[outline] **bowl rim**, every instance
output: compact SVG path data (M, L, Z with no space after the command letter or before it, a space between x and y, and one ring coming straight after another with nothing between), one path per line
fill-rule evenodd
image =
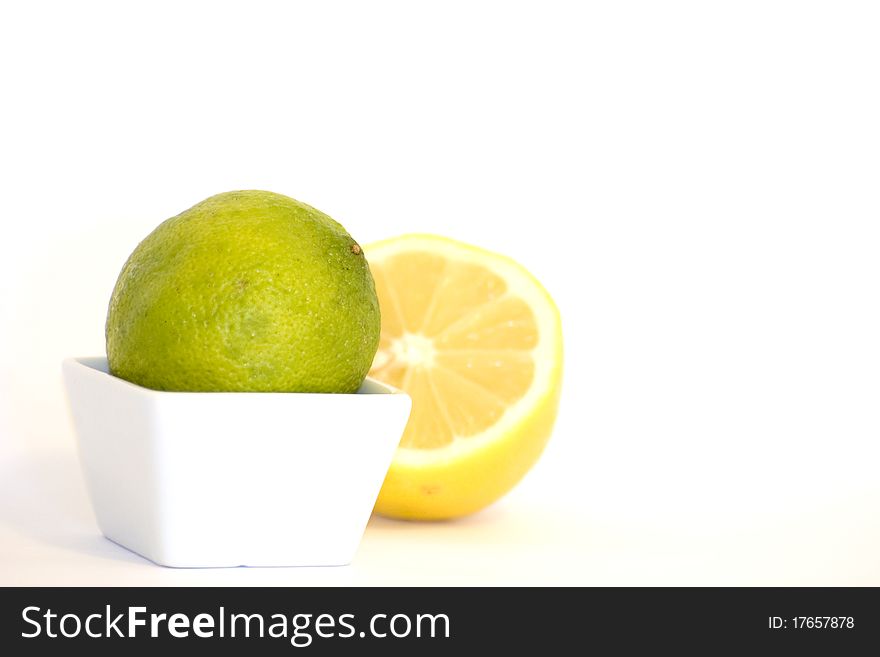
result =
M167 391L148 388L116 376L110 373L108 360L106 356L79 356L62 359L62 369L77 368L90 370L97 376L113 381L117 385L122 385L140 393L145 393L154 396L182 397L191 396L234 396L244 395L256 397L271 397L298 396L343 398L379 395L408 396L404 391L367 376L357 391L353 393L318 393L284 392L196 391Z

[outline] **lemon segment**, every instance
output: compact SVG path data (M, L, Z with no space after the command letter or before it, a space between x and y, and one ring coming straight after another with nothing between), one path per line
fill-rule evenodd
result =
M399 518L430 519L458 517L481 509L509 491L535 463L550 436L558 405L562 373L562 336L559 312L548 293L523 267L508 258L462 243L432 235L407 235L365 247L382 311L381 338L370 376L407 391L413 399L413 412L376 504L377 512Z

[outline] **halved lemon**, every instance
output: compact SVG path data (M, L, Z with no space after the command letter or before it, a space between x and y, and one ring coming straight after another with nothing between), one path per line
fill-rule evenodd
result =
M562 372L562 340L560 314L547 292L521 265L506 257L442 237L427 235L407 235L370 245L365 250L376 285L382 316L380 345L369 375L408 392L413 400L413 411L376 503L376 512L397 518L436 519L457 517L482 509L510 490L536 462L550 435L558 406Z

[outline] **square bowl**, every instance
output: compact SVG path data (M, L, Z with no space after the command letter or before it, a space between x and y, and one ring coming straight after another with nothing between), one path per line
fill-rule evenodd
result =
M63 372L87 486L101 532L109 539L161 565L175 567L347 565L354 555L409 416L412 400L404 393L368 378L356 394L162 392L141 387L110 374L106 357L65 359Z

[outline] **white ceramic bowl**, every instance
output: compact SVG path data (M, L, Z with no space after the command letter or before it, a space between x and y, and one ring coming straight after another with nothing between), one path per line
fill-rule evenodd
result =
M409 415L412 400L405 394L368 378L357 394L233 393L161 392L140 387L109 374L106 358L77 358L64 361L63 372L79 444L79 451L91 500L102 532L111 540L163 566L182 567L341 565L351 563Z

